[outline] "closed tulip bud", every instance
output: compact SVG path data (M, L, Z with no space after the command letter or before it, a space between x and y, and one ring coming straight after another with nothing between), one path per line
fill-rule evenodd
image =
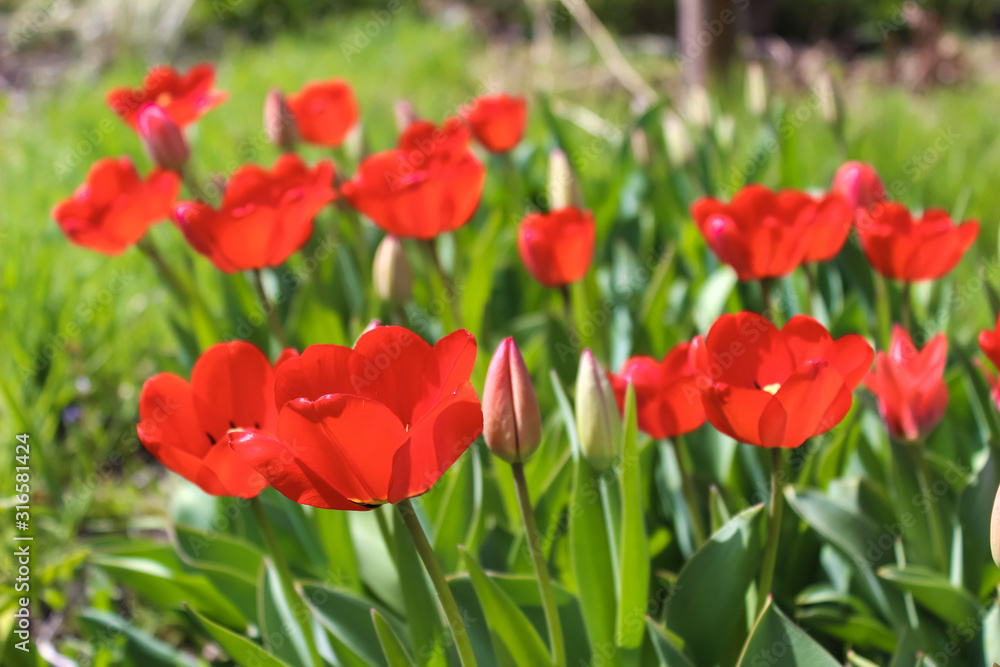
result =
M293 149L299 138L298 130L292 113L282 92L277 89L271 89L266 97L264 109L264 122L266 134L271 143L288 152Z
M667 151L672 167L679 168L692 159L695 153L695 148L691 140L687 126L681 117L669 110L664 115L662 126Z
M990 541L992 556L997 567L1000 567L1000 488L994 502L991 519L990 532Z
M399 238L393 235L386 235L376 250L373 265L373 283L380 298L386 301L404 302L410 297L412 290L412 273L408 259Z
M762 65L758 62L752 61L748 63L746 73L746 93L748 109L755 115L763 115L767 109L767 90L765 74Z
M852 209L862 208L871 209L886 200L886 190L884 185L873 166L859 161L847 161L838 169L833 179L832 191L844 197L848 202Z
M159 167L170 170L179 171L186 163L189 157L190 151L182 130L171 118L161 106L150 104L141 109L137 118L137 129L141 140L149 156Z
M541 441L541 418L538 403L532 382L522 356L513 339L508 336L498 347L492 359L486 378L482 402L484 421L484 438L488 447L499 458L509 463L526 461L537 449Z
M550 153L548 171L548 202L550 211L555 211L570 206L583 207L582 194L580 190L567 155L561 149L553 149Z
M394 113L398 131L402 132L418 119L417 113L411 103L404 99L399 99L394 106Z
M613 391L606 373L589 349L583 352L578 371L576 386L575 407L577 429L582 453L595 470L606 470L613 465L617 455L621 429L619 411Z

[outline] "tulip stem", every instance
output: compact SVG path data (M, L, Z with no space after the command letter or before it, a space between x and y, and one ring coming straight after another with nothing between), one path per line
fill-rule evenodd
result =
M783 504L783 483L784 477L781 470L781 448L771 448L771 496L767 527L766 542L761 569L758 591L758 612L763 609L770 594L775 570L778 544L780 535Z
M806 279L807 291L806 300L804 306L804 314L813 316L813 305L815 297L818 293L817 277L813 272L815 267L810 264L803 264L802 269Z
M761 294L761 304L762 310L761 314L772 321L776 320L772 311L771 286L771 280L767 278L763 278L759 281Z
M278 315L276 307L267 296L263 285L261 269L253 269L254 282L262 307L265 312L272 332L283 348L289 347L289 341Z
M572 328L574 318L573 313L572 300L569 286L564 284L559 286L559 290L563 301L565 312L566 324L568 329Z
M189 308L193 305L200 310L208 322L214 327L214 320L208 307L197 291L189 289L187 285L174 270L147 233L136 245L151 261L159 274L167 283L177 299L185 306Z
M932 544L932 556L940 572L949 572L946 539L941 524L935 495L932 488L929 469L925 458L924 443L922 438L919 442L904 445L904 447L911 452L916 472L918 487L926 507L925 511Z
M410 499L405 499L396 504L397 509L411 535L416 549L431 579L453 634L462 666L469 667L476 665L475 657L469 637L454 597L432 547L429 542Z
M546 560L541 545L541 541L530 499L529 491L522 462L517 461L511 464L520 511L525 529L525 535L539 587L542 600L554 663L558 667L564 667L566 663L565 645L559 615Z
M901 298L901 323L904 329L909 333L911 332L912 311L911 290L911 282L903 282Z
M317 650L311 622L311 615L296 587L288 564L281 551L262 502L257 496L250 500L250 506L253 513L278 576L285 596L293 616L300 626L314 667L322 667L324 664ZM303 610L306 614L299 614Z
M434 239L428 239L422 242L423 247L425 248L433 266L439 277L443 286L445 293L444 297L449 303L456 326L461 326L461 317L457 303L458 295L454 284L450 277L446 274L438 256Z
M698 506L698 503L692 476L684 461L680 436L670 439L673 446L682 484L682 491L688 507L688 512L691 519L696 548L701 546L705 542L706 534Z

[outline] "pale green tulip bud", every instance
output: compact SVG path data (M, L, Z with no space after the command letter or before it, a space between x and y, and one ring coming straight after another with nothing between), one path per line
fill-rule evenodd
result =
M613 465L618 455L621 432L619 409L606 372L588 349L583 352L578 370L575 401L576 423L581 448L585 457L592 467L599 471L608 469Z
M549 211L554 211L571 206L583 208L583 199L570 162L566 154L561 149L553 149L549 154L548 185Z
M1000 489L998 489L993 508L992 513L990 531L990 538L991 550L994 562L1000 567Z
M376 251L373 264L373 281L377 294L385 301L404 302L409 299L412 292L412 272L405 251L399 238L393 235L386 235L379 245Z

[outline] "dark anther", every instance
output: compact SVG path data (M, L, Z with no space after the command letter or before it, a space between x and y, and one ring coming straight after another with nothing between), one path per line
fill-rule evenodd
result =
M235 429L236 428L235 424L231 419L229 422L229 425L231 429Z
M206 434L209 440L211 445L215 445L217 441L216 440L211 434L211 433L206 432Z
M254 428L259 430L260 428L259 422L254 422Z

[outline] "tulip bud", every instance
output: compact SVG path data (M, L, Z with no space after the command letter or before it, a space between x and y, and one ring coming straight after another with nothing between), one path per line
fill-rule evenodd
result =
M610 468L616 459L621 430L619 411L613 391L606 373L588 348L581 356L576 385L575 407L577 428L581 448L584 455L593 468L600 471Z
M397 128L400 133L404 131L411 124L418 119L417 113L409 101L401 99L396 102L394 107L394 111Z
M139 136L150 158L161 168L177 171L184 167L189 157L190 151L182 130L170 117L162 107L154 104L149 104L140 110L137 119L137 128Z
M746 77L746 93L748 109L755 115L763 115L767 109L767 90L765 74L762 65L756 61L752 61L747 64Z
M401 242L399 238L393 235L386 235L379 245L376 251L373 264L373 283L380 298L386 301L404 302L409 299L412 292L412 274L409 262Z
M664 114L662 125L668 156L674 168L679 168L689 161L695 155L695 148L691 140L688 129L682 119L675 112L669 111Z
M271 143L286 151L292 150L299 139L298 129L293 114L286 101L285 97L279 89L271 89L267 95L264 108L264 122L266 134Z
M863 208L871 209L875 205L886 200L886 190L874 167L868 164L857 161L850 161L843 164L837 171L833 179L832 191L839 194L847 200L852 209Z
M998 489L992 512L990 530L990 542L993 559L997 566L1000 567L1000 489Z
M513 339L508 336L498 347L491 361L486 378L482 402L484 421L484 438L488 447L499 458L509 463L526 461L535 452L541 441L541 417L537 400L531 379L521 354Z
M548 202L550 211L555 211L570 206L574 206L578 208L583 208L583 199L571 165L566 154L561 149L553 149L549 155L548 178Z

